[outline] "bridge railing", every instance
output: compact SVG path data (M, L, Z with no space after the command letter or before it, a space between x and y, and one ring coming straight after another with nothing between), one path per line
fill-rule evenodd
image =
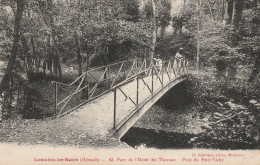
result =
M148 67L146 60L140 60L136 59L134 60L119 62L105 66L97 68L92 69L86 72L85 72L71 83L70 84L66 84L59 82L53 81L55 94L55 103L54 110L56 116L61 116L66 114L74 110L84 104L108 92L117 84L140 72L142 70Z
M140 106L146 102L146 100L153 96L154 94L174 80L184 75L188 74L188 61L182 60L176 63L176 60L170 60L168 61L163 61L162 66L156 65L152 65L149 67L147 67L123 81L113 87L114 95L114 129L116 129L123 124L126 119L133 113L135 113L136 109ZM127 106L128 111L125 110Z

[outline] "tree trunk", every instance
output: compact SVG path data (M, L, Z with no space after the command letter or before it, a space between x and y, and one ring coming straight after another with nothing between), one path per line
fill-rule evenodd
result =
M9 96L9 100L8 107L11 107L9 108L8 109L8 116L11 116L12 113L11 112L12 108L13 96L14 80L14 73L12 73L10 77L10 81Z
M81 54L81 45L80 38L76 30L75 31L75 40L77 51L78 65L79 69L78 67L78 72L79 76L82 75L82 61L83 63L82 59L83 61ZM80 13L84 11L82 11L80 10L81 2L81 0L78 0L78 12L79 10L77 17L78 21L77 22L77 26L79 26L80 22L80 15L81 17ZM81 27L82 33L83 35L84 31Z
M210 11L212 19L215 20L215 18L213 12L212 7L209 0L207 0L207 1Z
M224 24L231 24L233 12L233 8L234 0L226 0L225 14L224 17Z
M183 25L181 22L181 25L179 27L179 34L182 35L182 31Z
M62 79L62 71L60 63L60 60L58 47L57 40L55 38L54 34L54 30L52 30L52 36L51 34L53 41L54 45L53 46L54 50L54 54L53 58L54 68L55 74L58 74L60 79ZM52 24L52 29L54 29L53 25Z
M160 30L161 33L160 35L162 40L164 37L165 32L166 28L166 26L164 25L161 26L161 32Z
M254 54L255 56L255 61L254 65L253 70L248 81L251 82L255 80L258 73L259 75L260 71L260 47L259 50L258 48Z
M81 46L80 48L81 44L80 43L84 44L83 45L87 44L83 41L85 40L81 40L77 37L76 43L78 47L77 48L78 63L79 67L79 75L80 75L84 74L83 72L82 65L83 59L81 55ZM84 80L83 81L81 87L81 88L86 87L82 90L82 99L88 99L89 97L89 86L85 87L85 86L90 84L87 83L89 82L88 79L89 79L88 74L85 74ZM88 59L87 62L86 66L87 64L86 71L88 71L89 70L88 65L89 67L88 63Z
M47 41L47 57L48 55L47 60L48 58L47 62L47 66L49 67L47 67L50 72L51 75L53 75L52 68L52 59L51 44L51 40L50 42L51 38L49 34Z
M224 21L225 9L225 0L222 0L222 8L221 12L222 16L222 21Z
M58 61L57 56L53 56L53 70L55 75L58 76L58 65L57 61L57 59Z
M46 62L46 58L44 58L43 61L43 74L46 75L46 67L47 63Z
M47 44L44 44L44 53L45 51L44 55L45 54L43 58L43 67L42 65L43 69L43 74L46 75L47 61L48 53L47 46L48 48Z
M80 40L76 32L75 33L75 39L77 51L78 65L79 69L78 67L78 72L79 76L82 75L82 62L81 49Z
M152 41L151 48L150 59L151 63L154 57L156 44L157 31L156 22L156 16L157 18L156 11L156 5L155 0L152 0L153 13L152 24Z
M57 45L58 47L58 45L55 39L54 40L54 47L55 53L54 58L57 69L58 70L59 78L62 79L62 71L61 67L59 53Z
M200 31L200 21L198 21L197 24L198 35L197 42L197 51L196 62L196 66L198 73L200 69L200 43L198 37L199 39ZM201 8L201 0L199 0L197 8L199 17L201 16L201 10L200 12Z
M27 76L28 76L33 72L32 63L32 59L30 54L29 53L29 48L28 41L26 37L22 35L21 37L21 41L23 46L24 59L25 65L27 69Z
M32 49L33 51L33 56L35 60L35 65L36 73L39 73L39 59L36 52L35 43L33 38L31 38Z
M52 14L51 14L53 11L53 0L47 0L47 7L49 11L50 12L46 12L44 8L39 3L39 8L44 20L45 24L51 28L51 35L50 35L53 40L54 56L53 58L55 66L53 66L57 69L56 71L58 72L60 80L61 78L62 80L62 69L61 69L59 53L57 41L55 37L55 32L54 19ZM47 21L46 16L48 16L49 20L49 22Z
M233 11L232 24L235 29L238 29L240 21L241 21L241 18L244 4L244 0L234 0L233 9Z
M7 67L6 71L0 84L0 96L6 88L7 89L8 89L10 77L15 63L15 61L17 54L19 46L20 34L20 32L22 17L25 6L25 0L18 0L17 3L17 10L15 15L14 28L14 38L12 47L11 54Z

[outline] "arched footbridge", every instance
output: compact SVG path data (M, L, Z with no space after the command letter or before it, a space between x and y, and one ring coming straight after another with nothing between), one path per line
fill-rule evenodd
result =
M99 135L104 136L113 135L117 137L122 137L141 116L159 99L169 90L179 83L187 79L188 71L188 62L184 60L179 61L178 65L174 64L174 60L163 61L161 66L150 64L148 66L146 60L134 60L121 62L90 70L84 73L73 82L70 84L66 84L58 82L53 82L55 86L55 113L57 117L68 115L80 116L82 126L86 127L86 130Z

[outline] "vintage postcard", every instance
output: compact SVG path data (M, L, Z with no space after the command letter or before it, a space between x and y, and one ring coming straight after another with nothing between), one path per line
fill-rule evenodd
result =
M206 164L215 165L237 164L260 165L260 17L260 0L255 0L0 0L0 165L46 165L129 164L183 164L187 165Z

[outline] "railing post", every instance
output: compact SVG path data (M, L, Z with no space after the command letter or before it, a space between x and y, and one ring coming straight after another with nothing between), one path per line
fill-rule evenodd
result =
M189 72L188 68L188 64L189 64L187 60L186 62L186 74L190 73Z
M139 101L139 75L137 75L137 90L136 103L138 107Z
M164 77L163 68L161 72L162 76L162 87L163 85Z
M139 73L138 66L138 60L136 60L136 68Z
M184 75L186 75L186 60L184 60L183 71L184 69Z
M178 62L177 69L177 74L179 78L180 75L180 67Z
M108 83L109 85L108 85L110 89L110 83L111 83L110 80L110 66L108 66L107 74L108 76L107 75L108 79Z
M88 101L89 98L89 78L88 73L86 73L86 77L85 77L87 80L87 86L86 97Z
M182 76L182 62L179 69L179 76Z
M183 59L182 66L182 75L184 75L184 61Z
M116 88L114 88L114 129L116 129Z
M123 67L124 71L124 81L126 78L126 63Z
M172 80L173 74L172 76L173 71L172 66L173 65L171 60L169 61L170 65L168 68L168 72L170 73L170 80Z
M154 75L153 70L153 65L152 68L152 96L153 94L154 82L154 78L153 73Z
M81 87L82 89L82 97L83 99L87 99L88 101L89 93L88 95L89 90L88 86L86 87L84 86L88 85L88 79L87 72L82 78L82 83Z
M182 75L186 74L185 73L184 68L185 70L185 66L184 61L183 59L182 68Z
M55 83L55 116L57 119L57 89L58 91L57 86L57 82L53 82Z

